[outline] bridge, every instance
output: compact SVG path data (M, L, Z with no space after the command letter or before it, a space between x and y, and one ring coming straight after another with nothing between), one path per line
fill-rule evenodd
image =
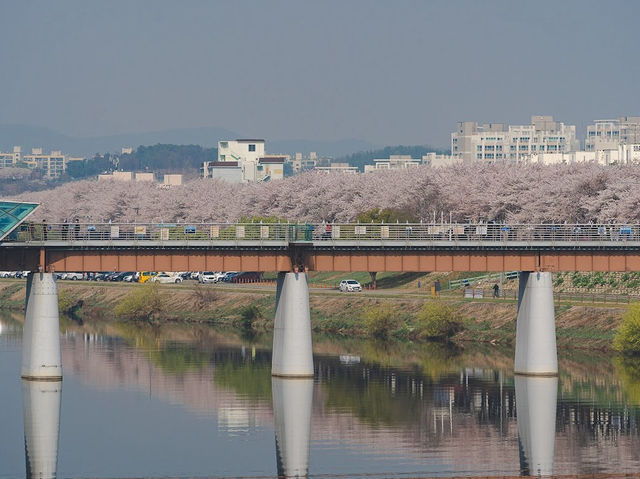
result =
M0 267L6 270L21 270L51 272L74 271L90 272L99 271L316 271L422 272L479 271L493 272L510 271L640 271L640 225L546 224L397 224L381 224L201 223L197 224L141 223L71 223L53 224L24 222L0 243Z
M526 375L553 376L558 374L552 282L552 271L640 271L640 225L554 224L397 223L393 224L329 223L200 223L196 224L164 223L42 223L24 221L28 213L0 232L0 268L7 270L28 270L34 272L28 275L22 374L24 378L59 380L62 376L59 346L57 289L55 271L278 271L273 347L272 375L286 377L313 377L309 299L307 271L369 271L373 277L380 271L419 272L450 271L520 271L514 372Z

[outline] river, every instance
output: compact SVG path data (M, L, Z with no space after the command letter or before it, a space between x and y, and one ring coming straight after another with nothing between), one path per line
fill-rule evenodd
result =
M81 326L64 319L61 325L64 378L62 382L22 381L20 375L22 324L18 319L3 315L0 319L0 478L33 477L200 477L311 476L381 477L638 473L640 469L640 367L600 353L560 351L558 378L513 377L513 351L486 346L470 347L462 351L436 345L388 344L314 337L314 380L271 378L269 338L244 338L202 326L163 325L155 326L105 322Z

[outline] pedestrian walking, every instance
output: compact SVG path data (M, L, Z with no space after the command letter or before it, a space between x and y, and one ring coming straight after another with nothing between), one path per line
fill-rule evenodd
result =
M496 282L493 287L493 296L494 298L498 298L499 296L499 286Z

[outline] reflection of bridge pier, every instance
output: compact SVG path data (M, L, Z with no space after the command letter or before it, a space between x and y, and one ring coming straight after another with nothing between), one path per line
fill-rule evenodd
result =
M279 477L306 477L308 473L313 387L313 379L307 379L301 378L291 379L272 377L272 388L277 460L277 472Z
M515 382L517 421L520 455L520 467L523 475L546 476L553 474L557 391L558 377L536 377L515 375Z
M58 295L56 279L52 273L29 273L27 280L24 329L23 336L22 367L21 376L26 379L58 380L62 379L62 372L60 348L59 317Z
M22 380L25 449L26 471L27 479L35 478L44 479L56 477L57 465L60 409L62 381L40 381Z

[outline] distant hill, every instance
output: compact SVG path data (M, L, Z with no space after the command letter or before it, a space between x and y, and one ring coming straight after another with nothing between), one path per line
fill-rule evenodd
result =
M169 144L184 145L199 145L205 147L217 147L217 142L222 139L239 137L237 133L218 127L208 127L184 129L175 129L141 133L136 133L96 137L79 138L67 136L46 128L23 125L0 125L0 151L10 151L15 144L23 147L23 152L30 152L31 148L42 147L45 151L60 150L69 155L91 157L97 153L120 152L121 147L131 147L136 148L141 145Z
M23 146L23 152L30 152L32 148L41 147L47 152L51 150L62 150L66 155L92 157L97 153L109 153L119 152L122 147L150 146L159 144L188 145L198 145L204 148L215 148L219 140L252 137L218 127L206 127L182 129L173 129L140 133L123 134L97 137L71 137L47 128L24 125L0 125L0 151L10 151L14 145ZM314 150L321 156L335 157L363 150L375 148L377 146L365 141L356 139L330 140L271 140L265 137L267 153L279 153L292 155L296 152L307 153Z
M413 158L419 159L427 153L434 152L439 154L448 153L448 150L439 149L428 145L408 146L398 145L400 146L388 146L380 149L364 151L345 155L335 159L334 162L345 162L350 164L350 166L357 166L361 172L364 170L364 165L370 165L374 164L374 159L388 158L392 155L409 155Z
M321 157L331 157L333 158L350 154L355 152L377 148L378 146L363 140L353 139L344 139L342 140L281 140L267 141L266 148L269 153L275 153L288 154L292 156L297 152L307 154L312 151L316 152Z

